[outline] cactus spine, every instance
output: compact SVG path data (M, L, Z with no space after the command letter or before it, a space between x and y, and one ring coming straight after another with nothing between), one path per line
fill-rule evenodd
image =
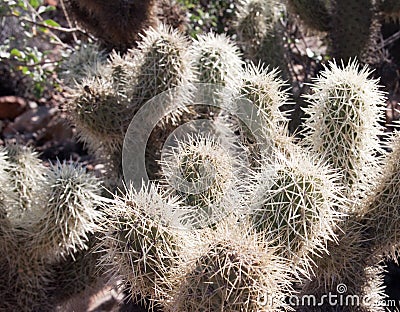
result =
M83 168L65 164L57 163L49 173L48 180L48 191L45 195L47 196L43 211L37 217L33 225L34 231L32 236L33 248L37 250L38 256L45 256L53 255L56 257L76 253L77 251L87 249L88 235L95 232L98 228L96 221L101 218L101 214L98 209L101 187L99 181L94 177L86 174Z
M392 141L393 150L388 156L385 162L382 175L374 191L364 203L365 204L364 221L369 230L368 234L368 238L372 245L374 252L380 255L389 256L396 261L399 250L398 238L400 234L399 222L400 216L398 208L400 201L400 190L399 186L400 180L400 165L399 161L400 153L400 135L397 133Z
M44 186L47 171L41 162L38 158L38 153L34 152L31 148L15 144L11 144L6 147L9 162L12 164L9 173L14 184L14 191L16 192L17 206L9 206L13 209L9 213L9 218L15 222L20 222L24 213L32 213L38 203L38 195L42 190Z
M285 85L284 81L279 77L276 69L270 69L270 68L260 64L257 66L252 63L246 64L246 66L242 75L241 90L241 94L252 102L259 110L263 124L267 130L271 131L270 135L277 134L286 128L288 120L287 114L280 110L285 105L290 104L288 100L289 96L286 90L284 89Z
M132 108L136 110L140 108L144 103L152 98L156 95L171 88L185 86L193 81L193 76L190 59L188 52L189 43L185 37L177 31L167 26L161 24L156 28L146 30L142 40L139 44L138 49L138 54L136 59L135 78L132 85L129 90L128 95L130 99Z
M192 45L190 49L194 59L194 69L197 74L197 80L202 83L207 83L220 84L229 88L234 88L238 86L243 64L239 50L229 38L224 35L211 34L199 35L197 39Z
M230 220L218 224L216 230L201 234L183 249L183 254L177 267L168 282L172 285L172 297L167 305L167 311L218 311L222 309L228 311L275 311L280 308L285 308L284 296L290 293L290 273L280 258L275 255L274 250L258 236L250 231L244 224L235 223ZM260 303L264 294L274 294L274 300L264 305Z
M179 202L174 198L168 197L154 184L137 191L131 188L127 190L126 195L115 198L114 203L106 208L106 212L109 217L105 222L103 231L104 237L99 249L106 251L101 259L101 267L109 274L111 279L116 278L122 278L125 288L129 289L129 296L135 299L151 298L152 305L155 299L159 300L165 290L161 286L161 281L165 278L177 255L178 247L174 232L168 225L169 215L179 208Z
M224 217L230 208L235 203L234 199L238 196L233 196L235 192L238 192L238 183L240 176L240 171L243 165L233 146L231 146L225 142L218 142L215 138L195 135L189 137L187 141L181 140L178 144L170 153L165 153L162 161L163 165L163 173L170 193L181 198L189 208L186 214L182 216L182 222L188 226L196 228L211 224L219 219Z
M58 165L46 170L34 151L17 145L13 145L1 150L0 179L9 182L0 186L1 201L0 206L1 217L0 222L0 245L4 252L0 258L1 277L0 294L1 298L0 311L12 311L16 309L23 311L52 311L59 302L56 295L62 291L64 275L59 275L54 265L63 262L63 268L70 262L77 262L73 255L84 250L88 243L88 235L96 229L100 216L99 212L94 212L101 201L99 184L96 179L77 167L58 164ZM74 295L82 289L76 289L69 294ZM68 254L72 256L68 260L63 257ZM19 166L21 171L15 171Z
M369 78L370 72L367 67L359 68L357 62L352 61L342 68L331 62L315 81L311 88L313 93L307 97L310 105L305 111L310 116L305 120L306 132L305 141L312 149L316 153L331 164L336 169L343 173L342 183L347 188L346 192L350 199L360 198L370 190L373 183L380 174L379 159L375 155L384 154L378 137L383 134L379 123L382 119L385 102L383 92L379 90L377 81Z
M310 155L301 151L297 147L284 152L275 152L272 160L266 162L250 181L250 218L255 228L261 232L265 232L272 244L277 246L279 253L302 272L309 275L313 268L312 258L316 255L322 256L326 251L325 247L328 241L336 241L336 224L341 216L337 211L339 206L345 206L345 200L341 198L338 175L323 164L318 162Z

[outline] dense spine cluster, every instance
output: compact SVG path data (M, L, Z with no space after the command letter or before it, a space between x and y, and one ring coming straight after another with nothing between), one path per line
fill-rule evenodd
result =
M172 296L166 306L168 311L218 311L222 309L229 311L274 311L287 308L284 297L292 291L290 285L291 277L281 258L275 254L275 250L268 245L261 237L251 232L245 224L239 224L229 219L217 224L215 230L200 234L197 238L193 238L183 250L182 255L176 268L167 283L172 285ZM273 300L263 302L265 294L274 294Z
M268 239L278 248L279 254L288 259L289 263L308 275L313 271L313 256L321 257L325 254L328 241L336 241L336 225L341 216L338 210L343 210L346 203L340 191L339 176L325 165L320 163L309 154L297 148L293 148L285 153L277 151L272 159L262 164L260 169L250 181L249 187L250 199L250 209L249 216L254 228L258 231L266 234Z
M331 62L314 82L311 88L312 94L307 97L310 106L304 110L308 116L305 122L306 129L305 134L305 142L313 151L332 165L336 169L342 173L342 184L347 188L346 193L349 198L357 200L365 196L370 190L380 173L380 166L379 155L384 154L379 138L383 133L379 123L382 121L385 104L385 99L376 80L369 78L370 70L366 67L360 68L357 62L353 61L346 65L340 66Z

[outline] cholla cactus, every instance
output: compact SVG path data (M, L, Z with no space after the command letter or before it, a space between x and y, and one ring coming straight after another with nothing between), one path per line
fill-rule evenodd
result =
M211 33L203 35L199 35L197 39L191 47L190 52L194 60L194 69L196 72L198 82L205 83L221 84L222 85L229 88L236 88L239 84L243 62L239 50L233 42L229 38L224 35L218 35Z
M38 153L31 148L15 144L9 144L6 148L8 159L11 164L9 168L9 174L12 181L14 183L13 188L16 193L17 205L12 205L8 207L9 209L8 216L12 222L20 222L24 213L32 213L37 207L39 198L45 186L45 177L47 173L47 170L39 159L38 157Z
M237 8L237 13L236 30L238 34L238 39L240 44L243 48L246 57L255 63L261 62L274 68L279 68L283 77L288 78L288 68L285 60L283 26L279 20L280 14L284 9L283 5L278 1L272 0L265 1L259 0L243 0Z
M311 146L312 150L330 163L335 168L343 173L342 183L347 188L346 193L352 199L363 197L380 174L379 159L376 155L384 154L378 137L383 134L379 122L382 121L385 99L378 87L377 81L369 78L370 70L366 67L360 68L355 60L342 68L331 62L315 81L311 88L313 93L308 96L309 107L304 111L309 115L305 122L306 129L305 142Z
M105 53L100 49L98 45L89 43L87 44L83 44L68 57L61 65L61 77L67 86L73 88L76 83L81 83L85 77L97 77L103 74L105 67L103 63L105 62Z
M246 66L241 79L241 92L244 97L248 99L259 108L259 110L263 124L267 130L271 131L271 134L278 133L278 128L286 128L288 120L287 115L280 110L285 105L290 104L288 100L289 96L286 89L284 89L286 85L279 77L276 69L270 70L269 67L260 64L257 66L251 63Z
M166 305L166 311L186 311L190 312L207 311L276 311L280 308L286 308L284 298L291 293L290 283L291 281L290 272L280 258L276 256L273 249L259 236L250 232L248 226L233 221L229 220L218 224L216 230L208 230L189 242L182 251L180 262L171 277L166 281L172 288L171 297ZM265 300L265 296L273 295L273 300Z
M188 52L189 42L180 32L162 24L155 29L151 28L146 30L136 52L136 59L135 78L128 90L127 94L130 100L131 108L136 111L146 102L162 92L175 87L184 87L189 85L193 80L193 74L191 68L190 54ZM180 95L184 98L188 98L187 92L189 88L186 92L182 91Z
M0 244L2 244L2 240L6 232L6 229L10 228L9 213L12 206L16 205L16 198L14 190L12 186L12 180L10 174L11 169L12 171L12 166L8 160L7 151L3 148L0 147L0 209Z
M96 210L102 199L99 195L101 190L98 180L84 172L82 168L58 164L51 168L45 170L43 165L32 150L16 145L11 145L0 151L0 180L7 183L0 186L1 199L0 204L0 246L4 252L0 258L0 277L2 281L0 288L0 311L12 311L16 309L23 311L53 311L58 303L57 294L63 293L63 280L67 278L58 272L55 263L63 262L64 269L72 263L77 264L80 260L74 258L79 252L83 252L88 244L89 236L97 227L101 214ZM81 290L75 287L71 294ZM60 256L70 255L68 260ZM3 199L3 194L8 196ZM15 170L19 167L20 171ZM20 200L22 196L24 201Z
M45 193L46 199L43 203L44 207L33 223L32 242L32 249L36 250L38 257L51 257L64 256L87 248L88 240L88 235L98 229L96 222L102 216L99 210L101 187L99 181L93 176L86 173L84 168L79 167L72 165L57 163L49 173L48 180L48 192Z
M290 152L284 153L278 151L274 153L275 157L261 166L260 172L256 173L249 185L250 193L250 218L257 230L265 232L272 244L277 246L280 254L301 271L308 275L312 270L312 257L316 255L320 256L326 251L325 246L329 240L336 241L335 226L341 215L336 211L346 204L340 193L339 176L322 163L317 161L310 155L296 148L292 148Z
M130 120L127 114L127 100L119 95L117 90L115 90L112 81L106 77L93 77L83 81L79 88L73 96L73 100L69 103L67 109L78 131L78 136L89 148L89 150L95 153L101 148L111 151L121 149L124 136L124 131L128 127Z
M124 94L124 91L115 87L120 84L114 81L112 75L114 71L110 70L109 74L98 77L93 77L84 79L77 90L73 92L71 101L68 102L66 109L72 122L77 127L77 136L100 161L106 164L106 168L104 176L108 178L106 184L111 187L119 184L120 178L121 152L125 133L133 116L133 112L129 108L129 104Z
M105 222L103 231L104 237L99 248L105 252L101 260L101 267L110 274L111 278L121 278L125 285L129 290L129 295L135 298L143 298L148 297L152 299L159 298L164 290L160 288L160 281L164 279L175 259L178 247L174 232L169 226L175 221L169 218L172 213L180 209L179 202L174 198L169 197L162 193L158 187L151 185L137 192L130 187L123 197L116 197L114 203L106 208L105 211L109 217Z
M163 155L162 164L163 174L168 190L172 194L182 198L183 202L191 208L183 218L182 222L196 228L211 224L226 215L227 211L237 204L236 198L239 191L238 183L244 165L237 153L238 149L227 140L218 141L217 139L210 136L206 137L199 135L190 136L185 140L178 141L177 146Z
M398 238L400 234L400 229L399 225L400 215L398 207L400 203L400 165L399 161L400 153L400 135L397 133L392 142L393 149L386 159L382 175L377 184L376 189L364 202L364 217L365 223L368 228L368 240L372 245L374 252L385 256L389 256L396 261L399 251L399 247Z
M314 276L309 280L303 283L300 296L313 294L318 298L324 298L323 295L330 294L340 296L349 299L354 295L359 303L357 306L341 304L339 300L334 304L329 303L326 299L321 306L308 307L304 310L300 308L299 311L315 311L315 312L338 311L349 312L358 311L363 312L382 311L383 307L378 304L383 301L385 296L383 292L382 280L378 275L379 269L376 265L381 259L373 255L368 247L368 242L365 241L367 228L362 224L360 219L353 215L338 225L343 229L338 232L338 240L328 242L327 247L329 255L321 257L314 257L315 265ZM369 301L361 300L368 297Z

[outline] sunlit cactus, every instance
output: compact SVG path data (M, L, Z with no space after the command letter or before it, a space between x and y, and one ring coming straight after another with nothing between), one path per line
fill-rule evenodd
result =
M17 205L9 206L8 216L12 222L18 222L21 220L24 213L31 213L38 208L39 199L43 192L45 185L45 181L47 170L39 158L37 153L32 148L16 144L9 144L6 148L7 153L10 164L9 174L12 182L12 186L16 194Z
M207 83L220 84L229 88L234 88L239 85L243 62L238 47L225 35L219 35L211 33L199 35L191 47L190 52L194 60L194 68L198 82L203 83Z
M241 78L241 92L243 96L251 101L259 110L264 127L272 132L278 132L279 127L284 129L287 125L288 119L287 113L281 111L284 105L289 105L289 95L287 91L287 86L279 76L277 69L271 69L267 66L261 64L257 65L251 63L246 66Z
M113 151L121 147L124 136L124 132L129 124L130 120L126 113L127 111L127 103L125 98L120 97L111 80L106 77L99 77L95 78L89 78L83 81L74 95L72 100L68 105L67 109L73 122L76 126L78 131L78 137L88 146L89 150L96 153L100 146L108 150Z
M191 67L191 58L188 52L189 43L187 38L179 32L167 26L160 24L156 29L151 28L145 31L137 50L131 53L135 53L135 77L128 89L127 94L130 100L130 109L136 111L148 101L158 94L171 88L178 87L183 87L179 90L187 90L180 93L183 103L185 98L188 98L189 85L193 80L193 75Z
M235 199L235 194L238 195L240 175L244 165L238 154L239 149L232 144L227 140L218 141L217 139L209 136L194 135L177 142L177 146L163 154L162 164L163 174L167 190L172 194L182 199L185 204L191 208L183 218L187 218L187 220L182 222L187 222L194 227L200 227L211 224L226 215L227 209L231 209L232 205L238 203Z
M45 197L41 203L43 206L41 213L36 216L32 226L32 248L38 258L42 257L44 258L61 256L65 256L87 248L89 235L98 229L98 222L101 216L99 209L101 189L100 182L93 175L86 173L84 168L72 165L57 163L48 174L48 191L41 196Z
M10 211L17 203L17 197L14 191L10 174L12 166L8 160L7 152L4 148L0 148L0 245L7 229L10 229L11 225L9 219L9 215Z
M103 238L99 247L104 253L100 265L109 275L111 279L122 279L125 286L129 291L129 296L135 299L142 299L146 297L153 299L159 299L163 291L160 282L167 275L177 256L178 245L173 231L170 227L174 220L169 219L169 213L173 213L180 209L179 202L174 198L166 196L158 187L151 185L138 191L130 188L126 191L126 195L115 198L114 203L105 208L105 213L110 217L104 222Z
M305 140L312 150L326 160L336 169L343 173L342 183L346 188L347 196L353 199L358 199L366 195L380 174L379 155L384 153L378 137L383 134L380 124L384 115L385 103L385 98L378 85L377 80L370 78L371 71L366 66L361 69L355 60L339 67L335 62L330 62L311 87L312 94L308 96L309 107L304 110L309 115L305 121L306 130Z
M119 91L120 96L125 96L127 87L131 83L134 78L135 72L135 67L134 54L133 56L134 50L130 50L123 55L122 55L114 51L110 54L108 64L108 68L110 68L110 78L112 81L114 89Z
M277 311L286 307L285 296L290 294L291 271L284 264L283 260L275 254L274 250L259 236L249 231L247 226L228 219L217 225L216 230L200 233L196 239L191 239L183 249L178 265L166 282L172 289L171 295L165 311L183 311L187 312L214 311ZM265 297L269 295L273 296L273 300L269 300Z
M293 148L285 153L277 151L272 160L261 165L260 171L255 174L248 187L250 195L250 218L255 228L261 232L265 232L272 245L276 245L280 254L301 271L309 275L313 268L312 257L316 255L322 256L326 251L325 246L329 240L336 241L336 224L341 216L337 211L343 208L346 203L341 196L339 182L339 176L327 166L317 160L309 154L302 151L297 148Z
M365 223L368 228L368 241L370 242L375 253L380 255L389 256L394 260L396 260L400 250L398 239L400 235L400 224L399 226L400 214L399 208L400 202L400 136L397 132L392 141L392 151L387 157L383 171L381 176L374 191L364 202L363 210Z
M30 312L37 311L53 311L61 299L56 295L64 292L67 287L63 284L67 277L59 272L53 263L61 260L64 269L71 265L77 267L78 252L83 253L89 244L93 244L95 238L91 235L97 228L101 215L97 208L103 200L100 196L101 188L98 180L85 172L83 168L59 163L51 168L46 168L35 152L30 148L17 145L8 145L0 149L0 246L2 253L0 260L0 310L7 312L17 310ZM76 282L75 286L69 285L71 295L81 290ZM89 286L90 281L85 279L85 288ZM94 261L92 269L96 271ZM75 275L80 274L76 269ZM86 278L81 274L81 279Z

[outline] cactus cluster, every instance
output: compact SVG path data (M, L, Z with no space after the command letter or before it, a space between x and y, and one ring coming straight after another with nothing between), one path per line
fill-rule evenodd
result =
M124 196L115 198L114 202L106 208L105 213L110 217L102 226L103 237L98 249L105 252L100 261L101 266L110 274L112 280L121 279L125 286L129 291L129 296L140 300L146 297L150 298L153 305L156 298L163 296L165 290L160 286L177 256L179 247L177 234L170 228L174 223L172 217L174 210L179 209L179 199L172 197L168 197L154 184L137 191L130 187Z
M178 136L175 146L161 156L158 181L137 192L128 185L124 195L117 195L107 211L109 216L103 231L104 238L98 248L105 251L99 266L111 275L111 280L122 280L125 289L132 298L150 298L151 305L160 306L165 310L194 311L216 311L222 309L233 311L274 311L291 308L284 299L293 295L292 286L299 294L321 296L329 292L338 293L337 287L346 284L349 295L370 296L377 302L383 298L380 260L386 255L394 256L397 251L396 176L396 147L389 159L379 140L383 133L380 125L384 111L385 97L367 67L362 67L354 60L347 63L329 63L311 85L311 94L305 97L309 103L302 140L289 137L287 133L288 116L282 112L283 105L290 104L288 92L277 71L265 65L244 64L236 46L224 36L212 34L201 36L192 43L176 32L162 26L147 31L137 49L129 51L125 56L112 55L104 74L91 79L102 79L108 74L109 93L118 91L126 106L124 117L132 116L154 96L177 86L177 92L167 93L167 100L192 105L191 92L198 88L197 82L220 84L231 90L229 97L245 99L254 106L263 137L270 145L247 164L238 154L251 148L249 141L244 144L243 137L251 132L228 114L239 111L240 107L226 106L233 111L214 110L212 114L182 109L155 127L149 143L156 156L162 154L159 140L169 143L179 125L199 115L213 121L212 129L204 136L196 132L186 137ZM282 299L261 307L255 293L272 290ZM73 112L79 108L85 85L70 101L69 110ZM324 305L319 311L351 311L345 307ZM105 96L88 100L94 108ZM103 145L109 137L96 136L97 143ZM375 311L367 305L356 308L362 311ZM299 311L310 311L310 307L294 307ZM257 153L257 148L247 155L250 159ZM116 101L108 110L119 109ZM183 238L178 229L189 231ZM79 131L87 126L76 122ZM290 269L283 275L282 265ZM219 216L208 223L210 215ZM119 126L120 135L127 130ZM218 134L223 140L215 139Z
M105 178L113 199L100 198L100 182L79 167L58 163L48 168L29 150L14 145L0 151L0 245L7 252L0 259L0 296L7 299L0 302L2 310L45 311L57 301L96 284L96 269L109 284L119 284L130 299L148 301L150 309L160 307L166 311L369 311L378 311L376 304L383 296L381 260L398 254L398 172L399 136L393 139L393 151L387 155L379 140L382 133L380 126L385 99L370 71L354 61L338 65L332 61L312 84L306 111L304 138L296 139L287 134L288 117L280 110L289 102L287 90L276 69L252 63L245 65L235 44L225 36L210 34L191 41L177 31L163 25L144 31L136 48L123 55L112 52L107 61L100 62L90 53L92 67L87 67L87 78L75 70L77 86L72 90L66 109L77 129L78 136L106 167ZM178 108L156 124L147 144L146 161L157 163L157 180L148 182L139 191L131 184L123 186L121 162L124 137L132 119L147 103L160 94L165 94L165 101L176 102ZM260 1L245 1L240 16L243 40L257 39L266 50L271 42L281 38L277 33L272 38L267 31L279 25L273 8ZM346 295L370 296L373 304L354 307L327 304L317 307L292 306L293 295L322 296L329 294L341 294L343 284L347 288ZM230 91L226 96L237 100L222 109L209 112L195 108L193 95L199 86L198 82L219 85L211 95L224 99L219 92L225 87ZM175 146L163 152L164 142L171 142L177 128L188 120L205 117L214 124L209 132L177 137ZM250 111L259 124L257 136L242 140L252 132L233 116L245 102L256 108ZM260 137L270 144L264 149L255 141ZM258 23L254 38L249 35L254 23ZM99 7L95 5L90 11L93 16ZM277 59L266 61L275 66Z
M400 13L398 1L382 0L377 1L373 0L363 1L356 0L352 1L338 0L339 1L321 0L310 1L298 0L288 0L288 6L289 10L298 15L303 22L308 28L322 32L326 32L329 43L329 53L335 58L347 60L351 58L358 57L361 61L371 64L379 64L383 57L384 53L379 53L381 48L377 50L377 45L380 44L380 34L382 23L384 19L397 19Z
M1 272L0 301L0 311L20 310L25 311L52 311L59 303L57 295L63 292L64 280L67 276L59 272L65 270L68 265L76 265L80 262L74 256L80 253L86 253L90 243L89 238L97 229L102 215L98 208L102 202L100 182L79 166L59 163L47 168L32 149L18 145L9 145L0 150L1 160L1 204L0 245L2 249L0 260ZM64 292L63 301L79 292L84 288L67 285L70 289L69 293ZM90 286L85 282L85 287Z

